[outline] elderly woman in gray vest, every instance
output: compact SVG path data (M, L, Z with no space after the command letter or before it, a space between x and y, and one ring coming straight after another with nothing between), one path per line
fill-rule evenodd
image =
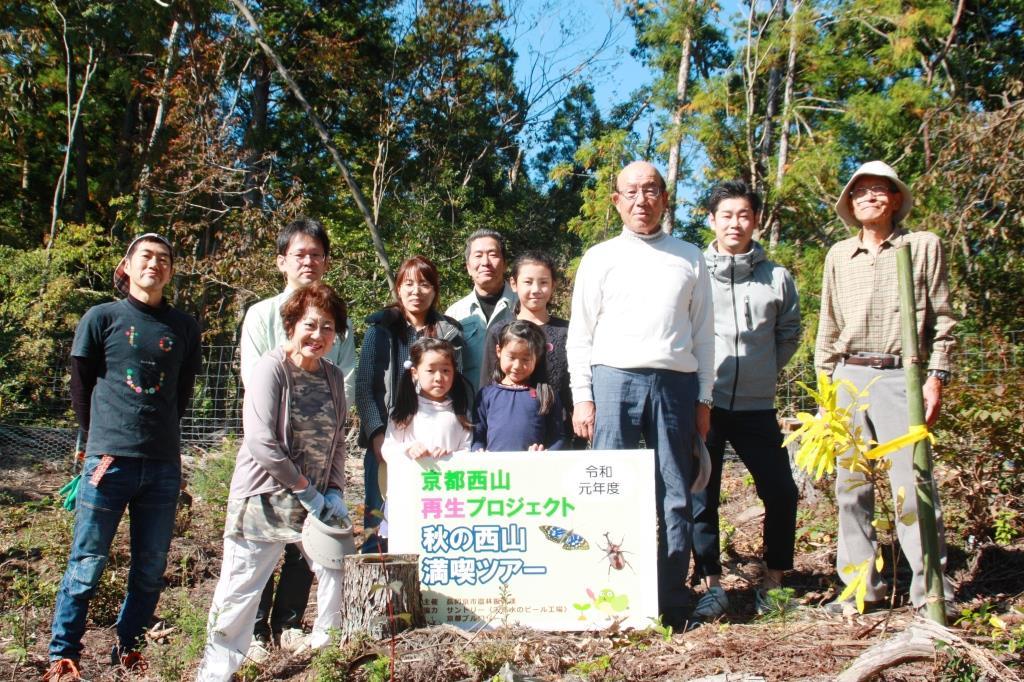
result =
M264 586L288 543L301 543L303 524L308 513L327 521L348 516L343 498L345 449L344 428L346 409L343 372L323 357L332 347L338 330L346 328L346 307L328 286L316 282L296 292L280 310L288 342L264 355L253 368L245 395L243 411L243 437L231 483L225 524L222 568L209 613L207 644L197 678L200 682L228 681L242 664L251 641L256 612ZM339 625L342 594L342 571L310 563L317 580L317 615L308 644L315 649L329 642L328 630Z
M379 464L382 460L381 450L390 413L394 406L399 378L409 357L411 343L422 337L434 337L452 342L459 356L459 368L461 372L462 329L457 321L438 312L440 289L439 274L434 264L425 257L417 255L407 259L399 267L396 278L395 303L369 316L367 329L356 374L356 407L360 417L361 426L359 443L367 448L364 460L365 494L364 526L369 532L376 528L382 519L383 493L378 484ZM361 551L367 553L386 551L386 541L374 532L365 539Z

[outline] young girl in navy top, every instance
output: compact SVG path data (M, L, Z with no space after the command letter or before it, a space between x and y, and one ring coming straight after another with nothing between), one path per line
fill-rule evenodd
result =
M539 251L528 251L517 257L510 268L510 286L519 298L514 308L515 318L535 323L546 337L546 372L547 381L554 391L565 413L566 448L585 449L587 444L583 439L574 439L571 419L573 404L569 383L566 353L566 342L569 322L554 315L548 309L557 288L560 277L555 261L548 255ZM498 356L487 351L484 355L479 383L481 387L491 383ZM500 335L511 321L494 325L489 329L484 345L485 350L494 348Z
M492 377L493 383L481 389L477 396L473 434L473 450L506 451L561 449L565 446L564 433L564 414L557 396L547 381L546 360L547 340L537 324L523 320L516 320L507 326L498 337L495 349L497 361Z

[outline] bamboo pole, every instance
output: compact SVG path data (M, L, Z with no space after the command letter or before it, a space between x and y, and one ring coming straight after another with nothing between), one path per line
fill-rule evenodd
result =
M915 474L918 509L917 518L921 535L927 594L927 615L932 621L945 626L945 598L935 511L935 487L932 476L932 461L927 439L922 439L913 444L913 462ZM909 244L900 247L897 251L897 264L900 304L903 362L905 368L907 401L910 427L925 425L922 386L922 377L913 282L911 248Z

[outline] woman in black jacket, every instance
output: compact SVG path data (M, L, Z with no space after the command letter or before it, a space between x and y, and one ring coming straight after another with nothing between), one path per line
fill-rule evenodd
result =
M399 268L396 279L395 303L369 316L356 377L356 405L361 423L359 444L366 447L364 460L365 503L364 527L368 532L380 524L383 494L378 485L378 474L383 440L390 413L393 408L399 378L409 357L411 343L422 337L440 338L451 342L460 354L463 344L462 329L458 322L438 312L440 285L438 271L428 258L416 255L404 261ZM386 551L386 543L374 533L365 538L361 551L365 553Z

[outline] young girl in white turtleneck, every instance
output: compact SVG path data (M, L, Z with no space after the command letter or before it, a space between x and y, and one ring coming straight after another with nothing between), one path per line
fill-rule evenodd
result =
M386 461L400 455L415 459L423 457L442 457L457 451L468 450L472 441L472 424L468 416L468 401L465 381L456 371L456 349L449 341L425 336L410 346L410 357L399 381L395 404L390 417L382 447L382 456ZM382 537L387 537L386 508L385 504L385 520L378 531Z

